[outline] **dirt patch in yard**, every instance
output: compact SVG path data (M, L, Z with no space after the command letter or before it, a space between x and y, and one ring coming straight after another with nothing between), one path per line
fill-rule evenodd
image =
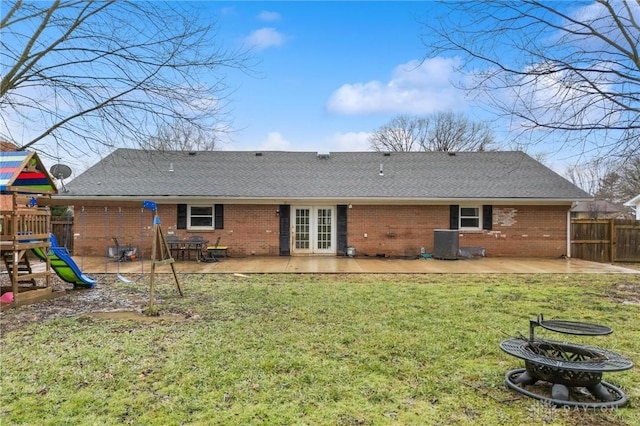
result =
M627 281L622 281L617 284L608 292L608 296L617 303L623 304L640 305L640 285Z
M61 318L90 316L92 319L133 320L149 322L154 321L183 320L191 316L187 313L170 313L163 312L162 316L148 317L141 312L147 307L148 302L147 283L130 283L128 288L118 283L116 276L109 276L100 280L94 289L73 289L72 285L63 282L56 278L53 284L53 290L63 292L62 296L36 303L2 311L0 315L0 336L4 336L8 332L25 327L30 324ZM159 285L164 285L162 281L167 280L167 286L171 285L176 286L169 278L162 277L157 280Z

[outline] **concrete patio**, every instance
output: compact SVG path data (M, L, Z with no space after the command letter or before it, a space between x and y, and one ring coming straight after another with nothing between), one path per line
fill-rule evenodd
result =
M425 273L459 274L482 273L492 274L547 273L576 274L581 273L594 274L603 273L640 274L640 268L636 269L621 266L591 262L578 259L533 259L492 257L454 260L420 259L397 259L365 257L244 257L242 258L226 258L218 262L206 263L193 260L176 260L174 264L177 272L182 273L241 273L245 274L256 273L393 273L402 274ZM85 274L92 275L108 273L134 274L149 273L151 269L151 261L147 259L123 262L115 262L110 259L98 257L75 257L76 262ZM169 265L156 266L157 273L170 273L171 269Z

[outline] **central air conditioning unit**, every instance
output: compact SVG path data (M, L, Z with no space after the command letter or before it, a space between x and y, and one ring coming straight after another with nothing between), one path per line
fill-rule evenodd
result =
M459 230L437 229L434 232L434 248L433 257L437 259L450 260L454 260L458 259L459 245Z

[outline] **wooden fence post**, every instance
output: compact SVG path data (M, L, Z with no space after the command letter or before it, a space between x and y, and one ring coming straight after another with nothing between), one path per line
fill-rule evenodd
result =
M617 233L615 225L615 219L609 219L610 231L610 262L613 263L616 261L616 233Z

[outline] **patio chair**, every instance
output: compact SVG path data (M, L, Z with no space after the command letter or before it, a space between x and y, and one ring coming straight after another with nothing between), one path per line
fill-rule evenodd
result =
M125 261L129 261L133 260L136 256L137 252L137 248L133 246L129 245L121 245L116 237L111 237L115 244L115 247L109 247L109 256L113 258L118 262Z

